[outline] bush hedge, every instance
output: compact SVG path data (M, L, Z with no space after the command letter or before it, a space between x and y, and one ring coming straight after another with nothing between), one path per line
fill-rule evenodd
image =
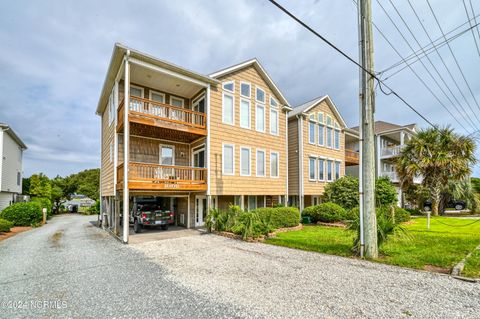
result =
M257 214L262 221L266 221L270 220L270 225L275 229L287 227L293 227L299 225L300 221L300 213L298 208L292 207L278 207L274 208L259 208L253 211Z
M346 219L347 213L345 209L339 205L332 202L322 203L322 204L305 208L301 215L310 216L314 222L324 222L328 223L341 221Z
M49 199L45 197L33 197L30 202L34 202L39 203L42 209L45 208L47 209L47 217L50 217L52 214L52 207L53 207L51 202L50 199Z
M4 219L13 223L14 226L34 226L42 222L43 217L41 205L37 202L28 202L26 203L16 203L4 209L0 214L0 218Z
M394 219L395 223L401 223L406 222L410 220L410 212L405 209L401 208L397 206L393 206L394 208L394 214L395 218ZM392 206L388 206L377 207L376 209L378 214L382 213L381 214L386 217L392 217L392 213L391 208ZM347 216L348 216L347 220L354 220L358 218L359 214L359 209L360 208L356 207L347 212Z
M13 223L4 219L0 219L0 232L9 232L12 227L13 227Z

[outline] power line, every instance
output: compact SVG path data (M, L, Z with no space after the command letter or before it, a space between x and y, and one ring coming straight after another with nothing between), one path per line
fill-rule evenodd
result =
M461 74L464 81L468 88L470 93L473 97L474 101L480 111L480 106L465 76L461 67L460 66L451 46L447 43L448 48L454 59L455 63ZM437 25L441 32L445 39L445 35L437 17L431 5L429 0L426 0L426 1L435 20L437 24Z
M471 30L480 25L480 22L472 26L467 28L456 34L436 44L434 43L443 38L440 37L432 41L407 57L405 57L405 61L414 60L414 61L408 64L412 65L431 53L447 44L447 42L451 42ZM385 73L405 63L401 60L379 72L380 73ZM396 74L408 67L405 66L400 69L389 75L391 77ZM448 32L447 35L455 31L464 25L468 23L468 21L463 24L455 29ZM420 58L416 60L416 53ZM424 55L422 51L426 52ZM470 21L474 19L472 18Z
M406 38L393 19L385 8L379 0L377 0L378 5L379 5L392 24L411 50L414 52L415 50L410 43ZM441 86L425 64L421 59L419 61L425 70L434 82L450 103L454 105L453 101L450 98L445 91ZM450 115L464 130L468 132L468 131L465 127L450 110L443 102L441 102L439 98L435 95L437 100ZM435 68L429 57L428 57L430 64ZM418 42L414 36L415 41L421 46ZM406 24L401 16L400 17L405 24ZM407 25L407 29L412 33ZM459 113L461 112L455 107ZM435 69L438 75L438 70ZM396 9L395 5L394 7L395 11ZM397 10L397 14L399 14L398 12Z
M436 126L431 122L423 115L391 88L381 80L377 76L366 69L357 62L352 58L337 47L332 43L309 26L275 1L276 0L267 0L306 29L322 40L324 42L351 62L357 66L376 80L377 80L380 86L382 85L386 87L391 92L389 93L394 95L426 122L433 127Z
M475 34L475 33L472 27L472 35L476 48L477 52L480 58L480 51ZM467 19L469 19L470 26L472 26L472 21L471 23L470 17L466 4L465 0L462 0L466 15L467 15ZM471 5L471 2L470 3Z
M456 80L452 74L449 67L448 67L438 49L435 49L436 52L443 65L450 77L453 82L464 99L465 102L469 108L471 112L480 123L480 120L466 97L463 92L460 88ZM410 0L407 0L409 5L422 28L425 33L432 44L432 39L424 24L421 20L417 12L413 6ZM439 73L437 69L429 58L427 57L429 61L437 72L450 93L463 111L466 113L468 113L463 107L457 98L455 94L451 91L450 87ZM412 34L417 42L418 42L408 26L407 27ZM474 130L479 129L474 123ZM473 123L473 122L468 116L467 118ZM395 6L392 4L396 10Z
M476 23L476 18L477 16L475 15L475 11L471 0L469 0L470 6L472 13L474 21L475 25ZM479 40L480 40L480 31L478 27L476 29Z

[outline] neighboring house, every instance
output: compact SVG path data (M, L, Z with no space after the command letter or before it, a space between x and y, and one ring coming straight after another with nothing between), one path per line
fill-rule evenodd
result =
M0 211L15 201L15 196L22 193L22 161L23 151L27 149L27 147L9 125L0 123L0 204Z
M174 211L176 224L189 228L203 226L209 208L227 209L230 204L237 204L245 210L285 203L287 198L287 112L291 110L287 101L258 61L253 59L214 73L207 77L116 43L96 112L101 117L102 133L101 164L101 190L102 210L107 213L109 226L117 226L123 195L125 169L128 168L128 190L131 202L141 197L155 196L159 205ZM129 163L123 163L125 139L129 141ZM128 120L124 116L124 107L128 107Z
M296 107L289 114L288 128L289 132L288 141L289 149L288 170L289 196L289 205L300 207L301 211L305 207L318 204L327 184L339 178L345 174L345 132L346 124L331 98L327 95L305 103Z
M402 205L403 201L402 191L400 187L400 180L395 170L394 160L400 153L406 142L415 134L417 129L416 124L405 125L403 126L382 121L376 121L374 130L375 134L375 144L376 174L377 177L388 177L396 187L398 195L398 204ZM358 126L347 130L346 140L345 142L346 154L359 152L359 145ZM346 175L358 177L359 173L359 165L351 165L346 167ZM422 179L419 177L414 179L414 183L421 183Z

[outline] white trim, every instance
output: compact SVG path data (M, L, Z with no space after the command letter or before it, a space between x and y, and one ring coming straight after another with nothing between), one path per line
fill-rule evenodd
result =
M333 179L336 180L337 180L342 177L341 174L341 166L342 162L338 160L336 160L332 163L334 163L334 174ZM338 177L337 176L337 167L336 165L338 162L339 166Z
M278 97L280 97L283 101L281 102L285 104L290 110L290 105L286 99L278 88L265 70L256 58L244 62L216 72L211 74L210 73L210 77L215 78L230 73L248 66L253 65L257 67L259 72L265 77L267 84L271 85Z
M325 175L326 171L325 169L326 163L326 159L323 157L319 157L317 160L317 167L316 167L318 172L317 177L318 181L323 182L326 180L326 176ZM323 166L322 164L323 172L323 176L324 177L320 178L320 162L323 161Z
M320 123L318 125L317 123L318 140L318 145L324 147L326 143L325 144L326 135L326 131L325 124L321 123ZM321 142L323 143L320 143L320 136L319 131L320 133L320 128L322 128L322 137Z
M270 134L275 136L279 136L279 112L277 109L271 108L270 109L270 115L269 120ZM277 118L276 125L276 133L272 132L272 112L276 113L276 120Z
M252 169L251 160L252 160L251 147L245 146L240 146L240 152L239 156L240 164L239 162L240 170L240 176L251 176L251 167ZM245 174L241 171L243 170L242 157L242 150L248 150L249 154L248 163L248 169L249 173L247 174Z
M270 169L270 178L279 178L280 176L280 153L277 151L270 151L270 159L269 163ZM275 176L272 175L272 164L271 166L272 160L272 154L276 154L277 156L277 175Z
M340 150L341 148L341 133L340 129L335 128L333 131L333 148L336 150ZM338 131L338 148L336 145L336 141L335 136Z
M194 167L194 155L199 152L204 151L204 152L206 156L206 143L204 143L199 145L194 148L191 148L190 153L191 151L190 157L191 155L191 166ZM207 166L206 165L206 160L204 157L204 166ZM206 167L202 167L204 168Z
M317 180L317 172L316 174L317 168L317 158L312 156L309 156L308 159L308 179L313 182ZM311 160L313 160L313 179L311 176L312 171L311 164Z
M227 92L223 92L222 95L222 123L225 124L234 126L235 124L235 98L233 94ZM224 97L227 96L228 96L232 98L232 123L225 122L225 101Z
M250 82L242 81L240 81L240 88L239 92L241 97L251 99L252 94L251 90L252 86ZM247 96L243 95L242 92L242 85L248 85L249 87L249 95Z
M240 127L247 129L251 129L251 101L247 99L242 97L241 99L240 97L240 111L239 109L240 115ZM242 125L242 118L243 114L242 109L242 102L244 102L248 103L248 126L246 126Z
M303 115L302 117L301 115L297 117L298 121L299 149L298 155L299 157L298 162L299 160L299 177L298 175L299 181L298 180L299 185L299 192L298 196L299 200L299 205L300 211L302 211L304 207L304 201L303 197L304 189L304 168L303 147Z
M235 82L234 80L230 80L228 81L222 82L222 88L223 90L231 93L235 93ZM233 90L226 89L225 86L226 85L228 84L232 84L233 86Z
M334 160L329 158L326 162L326 176L325 180L328 182L332 182L334 179L334 166L335 165L331 165L331 178L328 177L328 175L329 161L332 164L334 163Z
M211 171L210 164L210 122L211 124L210 115L210 85L207 86L205 101L206 105L207 119L207 128L206 149L206 155L207 153L205 165L207 166L207 195L211 195L210 182L210 175Z
M340 123L343 128L347 127L346 123L338 110L337 106L335 105L333 101L330 97L329 95L326 95L319 99L311 105L303 110L299 110L295 112L298 108L294 108L294 112L289 116L295 116L300 113L305 115L313 108L320 104L321 102L326 101L329 105L333 112L336 118L340 120Z
M175 99L182 102L182 106L180 107L184 108L185 106L185 100L184 98L172 95L170 95L169 102L170 105L174 106L172 102L173 99ZM176 107L178 107L177 105Z
M316 136L317 126L315 122L311 120L308 120L308 143L311 145L315 145L316 143ZM311 140L311 132L310 128L312 124L313 126L313 143Z
M159 144L159 164L161 165L165 165L163 164L162 163L162 147L169 148L173 149L172 150L172 164L169 164L173 166L175 165L175 145L171 144Z
M165 93L159 92L160 91L151 90L150 88L149 93L149 99L153 101L157 102L159 101L153 100L152 95L153 94L154 94L158 95L163 96L163 102L160 103L166 103L166 97Z
M206 104L206 102L205 93L202 93L193 100L192 99L191 105L191 109L194 111L200 112L200 110L199 109L195 110L195 106L199 106L199 104L202 99L204 100L204 104ZM205 113L206 109L206 107L204 111ZM204 106L205 108L205 105Z
M141 90L141 97L139 98L144 98L144 89L143 87L132 84L130 84L130 89L129 91L131 96L131 88L135 88Z
M222 143L222 175L230 176L234 176L235 174L235 145L233 144L226 143ZM232 173L225 173L225 154L224 150L226 146L228 147L232 147Z
M265 105L267 100L267 95L265 90L260 87L256 85L255 86L255 101L258 103ZM262 101L261 101L257 99L258 95L257 97L257 92L258 90L262 91L264 96L264 100Z
M277 100L270 94L269 97L269 103L270 107L277 109L278 109L279 104ZM276 106L272 105L272 100L277 104Z
M257 103L255 106L255 129L258 133L259 132L265 133L266 129L266 108L264 104ZM262 108L263 108L263 130L259 130L258 127L258 115L257 111L259 107Z
M151 64L147 62L142 61L135 58L129 58L129 62L154 70L158 72L173 76L174 77L193 83L201 86L206 87L209 85L207 82L200 81L173 71Z
M256 149L255 158L255 164L256 176L259 177L265 177L267 176L266 171L266 163L267 159L266 157L267 153L265 149ZM258 152L263 152L264 156L263 165L263 169L264 173L263 175L259 175L258 172Z

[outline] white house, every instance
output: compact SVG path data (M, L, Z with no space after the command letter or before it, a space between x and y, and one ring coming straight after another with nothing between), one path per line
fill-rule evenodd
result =
M11 204L14 200L15 195L22 193L22 159L23 151L27 149L26 145L22 141L9 125L0 123L0 204L0 211Z

